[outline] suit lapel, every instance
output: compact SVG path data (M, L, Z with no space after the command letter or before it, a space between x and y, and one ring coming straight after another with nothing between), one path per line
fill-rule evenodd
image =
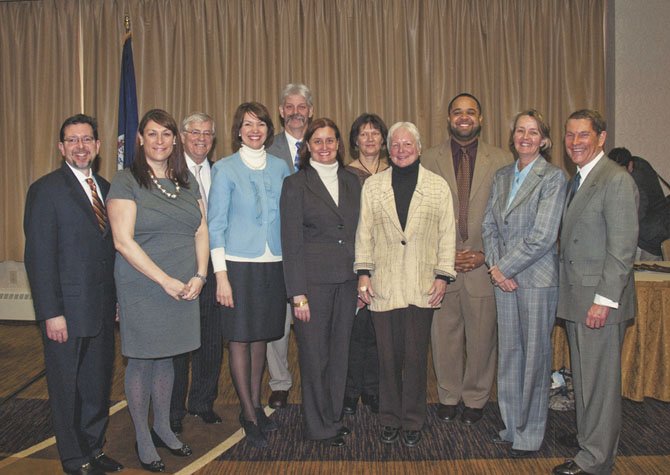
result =
M342 216L340 210L315 170L311 167L307 167L305 170L306 174L306 185L309 190L320 199L334 212L339 216ZM338 193L340 193L340 199L342 199L343 193L343 189L342 180L339 179L339 169L338 171Z
M382 189L380 199L382 209L387 215L390 221L397 229L402 234L404 234L403 230L400 224L396 207L394 194L392 187L392 170L390 167L388 170L383 172L383 182L381 188Z
M63 162L61 169L67 186L68 186L70 195L75 203L80 207L93 225L98 229L99 229L98 223L96 218L90 201L86 193L83 189L79 181L67 164Z
M420 208L422 201L424 197L423 189L424 173L423 167L419 166L419 168L416 187L410 202L405 230L406 231L410 229L412 221L412 219L415 215L416 211Z
M470 192L470 204L476 195L479 189L486 180L486 177L492 176L496 170L492 170L493 165L489 155L488 148L480 141L478 146L477 155L475 161L474 172Z
M522 184L509 207L507 209L505 215L512 211L515 207L524 202L526 197L530 194L541 181L546 171L546 162L543 157L540 156L534 164ZM505 197L509 196L509 189L511 188L511 184L514 178L514 171L517 165L515 161L510 182L510 188L508 188L507 193Z
M585 207L591 200L594 194L598 191L601 179L601 176L605 169L607 157L603 156L600 160L587 176L578 189L569 205L567 199L563 217L564 221L563 225L566 230L571 230L575 222ZM574 176L569 182L568 189L570 189L574 180Z

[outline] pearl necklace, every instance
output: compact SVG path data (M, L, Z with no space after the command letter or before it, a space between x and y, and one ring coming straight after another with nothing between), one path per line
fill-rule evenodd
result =
M152 173L149 173L150 178L159 191L166 196L171 199L176 199L180 192L180 188L179 184L176 180L172 180L175 187L175 193L171 193L166 190L159 182Z

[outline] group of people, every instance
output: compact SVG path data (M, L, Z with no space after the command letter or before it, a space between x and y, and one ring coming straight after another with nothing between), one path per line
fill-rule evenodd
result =
M158 448L186 458L193 450L178 438L187 412L207 423L222 422L214 410L224 339L228 341L230 375L240 402L239 420L249 443L260 448L268 446L267 434L280 428L263 410L261 383L267 359L272 392L268 405L285 408L292 383L286 354L292 321L298 348L304 437L338 448L352 431L343 424L343 415L356 414L359 397L379 417L381 442L419 445L427 415L427 345L431 344L439 394L438 418L473 425L482 418L497 370L498 400L504 428L491 439L516 459L539 451L545 433L551 358L551 333L556 316L566 320L577 406L577 435L566 434L565 442L579 449L574 458L554 468L556 474L611 473L620 429L620 352L626 325L636 312L632 268L637 242L637 189L627 170L604 158L605 123L599 113L587 109L574 112L565 123L565 146L579 173L568 182L562 170L550 164L550 128L538 111L529 109L515 116L509 139L510 154L481 141L482 107L477 97L463 92L449 102L449 139L424 153L418 128L411 122L396 122L389 129L377 114L361 114L348 132L352 162L345 166L345 141L337 125L329 118L314 118L312 92L303 84L288 84L281 93L279 111L283 130L276 134L270 112L259 102L245 102L236 109L231 132L232 155L213 163L208 158L216 135L213 117L199 112L186 117L180 125L165 110L151 109L140 121L132 167L116 174L111 185L91 170L100 146L95 119L81 114L68 118L61 127L59 147L65 163L30 186L25 212L26 264L38 318L43 329L48 386L59 453L65 473L103 473L124 468L102 451L108 416L116 301L123 355L127 358L125 391L136 434L136 452L143 468L156 473L166 470Z

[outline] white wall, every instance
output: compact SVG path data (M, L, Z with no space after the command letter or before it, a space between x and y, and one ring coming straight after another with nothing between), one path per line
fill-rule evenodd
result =
M608 139L607 150L617 146L625 146L635 155L640 156L648 160L660 175L670 181L670 160L667 160L670 122L670 31L668 24L670 17L670 0L615 0L614 41L614 87L615 95L613 99L614 109L608 116L613 116L615 121L614 140Z

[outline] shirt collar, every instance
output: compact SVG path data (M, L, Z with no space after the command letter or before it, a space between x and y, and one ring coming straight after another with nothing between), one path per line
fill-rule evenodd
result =
M594 159L582 167L577 167L580 174L580 183L583 183L587 176L604 156L604 151L601 151Z

